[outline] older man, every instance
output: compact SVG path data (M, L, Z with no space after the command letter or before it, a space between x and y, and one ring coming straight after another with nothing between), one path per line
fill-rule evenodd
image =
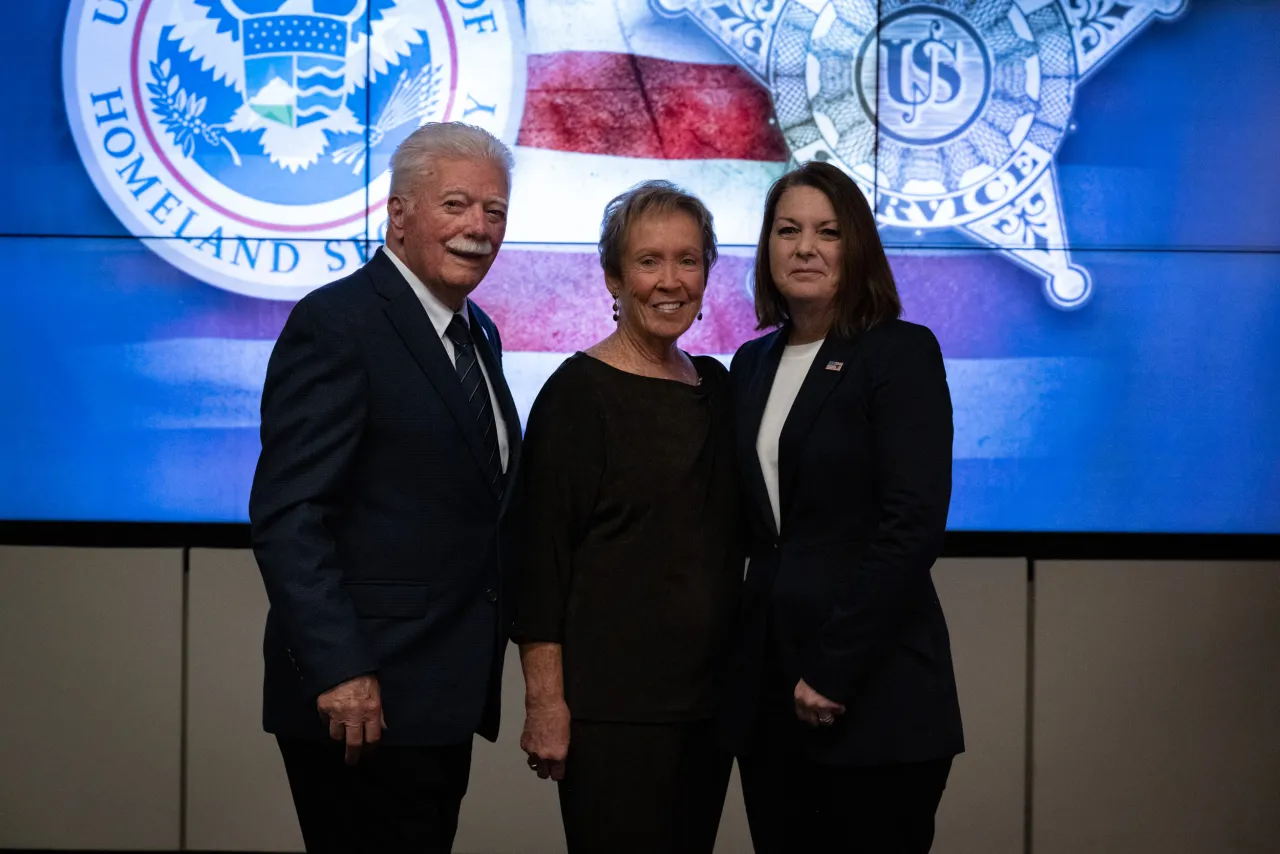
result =
M512 156L502 143L481 129L455 123L424 125L404 140L393 157L387 242L361 270L308 295L294 307L270 359L262 400L262 448L250 500L253 546L271 604L265 635L264 727L277 736L308 851L449 851L469 773L472 735L497 738L502 656L510 620L505 608L511 474L519 458L520 425L502 370L499 330L468 297L492 265L505 233Z

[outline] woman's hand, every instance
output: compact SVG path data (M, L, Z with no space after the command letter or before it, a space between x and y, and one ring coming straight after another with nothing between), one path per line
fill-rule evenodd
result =
M529 767L537 772L541 779L549 778L558 781L563 779L570 738L570 713L567 704L562 701L526 706L526 719L519 746L528 756Z
M794 698L796 714L800 720L810 726L826 726L833 723L836 715L842 715L846 711L845 707L826 698L810 687L802 678L794 689Z
M570 737L570 712L564 698L563 683L562 648L560 644L548 642L521 643L520 652L526 687L525 697L526 719L519 746L528 756L528 765L543 779L563 780Z

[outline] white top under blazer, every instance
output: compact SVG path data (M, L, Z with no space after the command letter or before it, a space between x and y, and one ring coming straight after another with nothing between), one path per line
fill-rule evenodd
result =
M764 410L757 438L756 449L764 478L777 529L781 531L778 465L780 435L795 399L824 340L801 345L790 345L785 347Z

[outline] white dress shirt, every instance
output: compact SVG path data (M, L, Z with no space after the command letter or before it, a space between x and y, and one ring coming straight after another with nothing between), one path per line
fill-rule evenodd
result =
M455 348L446 331L455 313L435 296L395 253L384 246L380 248L395 265L417 296L437 333L451 362L456 363ZM488 389L494 417L502 469L505 474L508 464L509 448L507 427L496 396L496 392L483 358L477 352L476 357ZM466 301L458 313L474 334L488 336L478 324L473 328L469 321L469 314Z
M758 455L777 529L781 531L779 485L779 439L790 410L817 353L823 344L823 339L808 344L785 347L764 409L756 445Z

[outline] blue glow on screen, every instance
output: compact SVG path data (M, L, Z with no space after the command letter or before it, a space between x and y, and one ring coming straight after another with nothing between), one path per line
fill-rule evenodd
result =
M956 2L908 3L882 20L880 35L831 8L814 16L793 0L772 5L644 0L553 1L353 0L69 0L21 5L0 37L0 73L11 82L0 148L0 356L0 519L243 522L258 447L257 408L267 356L293 302L310 289L358 269L382 233L390 151L420 121L458 118L485 126L513 146L517 162L507 245L475 297L502 326L509 375L522 415L559 359L608 333L609 316L593 254L599 214L607 198L642 178L669 177L701 195L715 212L723 253L708 290L708 321L689 334L686 349L726 356L751 335L749 268L764 190L793 157L833 159L852 172L876 207L909 320L927 324L942 342L955 408L955 482L949 523L954 530L1280 533L1280 101L1280 0L997 1L981 21ZM627 106L643 86L650 101L643 116ZM805 61L812 37L827 49Z

